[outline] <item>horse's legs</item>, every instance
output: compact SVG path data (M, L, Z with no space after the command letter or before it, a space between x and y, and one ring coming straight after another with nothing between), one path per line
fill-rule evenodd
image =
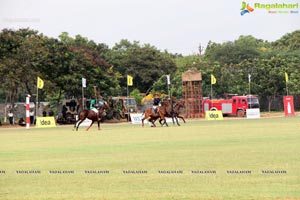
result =
M164 122L168 128L168 124L166 120L165 116L163 117L165 122Z
M77 132L78 129L77 124L80 120L80 119L76 121L73 128L73 132L75 129Z
M142 127L144 127L144 122L145 118L142 118Z
M175 115L174 117L178 126L180 126L178 119Z
M172 119L173 125L175 125L174 116L174 114L172 114ZM178 123L176 119L177 125Z
M155 122L157 119L156 117L156 119L152 119L152 123L154 127L156 127Z
M165 124L162 124L162 119L163 121L162 117L159 121L160 125L163 126Z
M167 127L168 127L168 126L165 116L163 116L162 118L161 116L161 121L164 120L164 124L163 122L162 127L165 123Z
M185 117L183 117L179 115L177 117L182 119L185 124L186 122L184 118Z
M98 124L98 130L100 130L100 120L99 119L97 120Z
M149 114L145 113L143 118L142 119L142 127L144 127L144 120L147 120L147 118L150 124L151 116L150 118ZM152 123L154 126L156 125Z
M144 127L144 121L146 118L146 111L144 111L142 115L143 116L144 116L142 119L142 127Z
M148 121L150 122L148 123L152 123L152 127L156 127L155 123L156 119L153 119L151 116Z
M79 121L78 119L74 126L74 130L73 128L74 131L75 127L77 132L80 125L84 120L83 118L83 120L79 119Z
M90 125L86 130L87 132L92 125L93 125L94 121L93 119Z
M165 123L168 128L168 124L165 117L164 119L164 125Z

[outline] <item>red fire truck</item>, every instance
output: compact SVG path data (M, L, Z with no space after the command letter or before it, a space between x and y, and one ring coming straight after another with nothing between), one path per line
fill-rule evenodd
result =
M206 111L218 110L222 111L223 115L235 115L239 117L244 117L246 112L246 109L255 108L259 108L259 102L257 97L253 95L248 95L244 96L234 96L229 99L204 99L203 102L203 114Z

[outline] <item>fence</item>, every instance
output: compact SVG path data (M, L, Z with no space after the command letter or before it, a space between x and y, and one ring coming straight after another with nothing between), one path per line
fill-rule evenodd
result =
M269 98L271 103L270 106L270 111L283 111L284 109L283 100L283 96L278 96L274 98L272 97L259 97L260 106L260 110L263 111L269 111ZM294 97L294 107L295 111L299 111L300 109L300 96L298 95L290 95Z

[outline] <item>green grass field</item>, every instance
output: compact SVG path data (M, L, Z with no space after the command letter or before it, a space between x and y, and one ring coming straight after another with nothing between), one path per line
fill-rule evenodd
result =
M128 124L103 124L100 133L94 125L88 133L81 127L78 132L74 132L70 126L44 129L22 129L4 128L0 129L0 199L28 199L35 200L48 199L150 199L176 200L191 199L235 199L239 200L300 199L300 117L279 118L252 120L241 119L237 120L212 121L196 120L188 122L179 127L175 126L151 128Z

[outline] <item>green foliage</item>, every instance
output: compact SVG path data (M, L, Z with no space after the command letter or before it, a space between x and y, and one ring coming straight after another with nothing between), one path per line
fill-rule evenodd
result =
M232 93L244 94L249 92L248 74L251 74L251 93L257 94L260 96L266 96L273 97L286 94L286 85L284 77L284 73L287 72L290 76L290 80L287 84L289 89L289 94L299 94L299 79L296 75L299 70L300 63L299 60L299 52L300 36L299 31L295 31L282 37L282 38L272 43L256 39L251 36L240 36L239 39L233 42L226 42L222 44L218 44L211 42L209 43L202 61L207 66L201 67L204 83L204 92L207 93L206 85L210 84L209 74L206 75L207 72L214 74L217 80L217 84L213 86L214 90L221 94L223 94L227 92Z
M140 105L143 98L141 95L140 91L136 88L137 89L132 89L134 90L130 92L130 96L135 98L136 101L138 105Z
M202 73L203 96L209 96L211 90L210 77L212 73L218 81L213 87L213 97L222 97L226 93L246 94L250 92L257 95L272 98L276 96L286 94L288 89L289 94L300 95L300 80L299 76L300 56L300 30L287 34L276 41L270 42L257 39L252 36L240 36L237 40L221 43L209 42L204 55L195 55L183 56L179 54L172 55L166 51L162 52L150 44L141 44L137 41L131 42L125 39L116 44L110 49L107 45L102 43L98 44L78 34L74 38L63 32L57 39L47 37L32 29L20 29L16 31L7 29L3 29L0 33L0 100L7 99L12 103L16 100L24 101L24 96L30 94L34 102L36 90L36 77L40 76L45 82L45 87L39 91L39 100L52 99L57 103L63 98L80 98L82 90L81 85L81 78L87 78L87 87L84 94L89 98L94 96L94 85L98 90L100 96L107 96L126 95L127 75L131 75L133 79L133 90L145 93L151 89L156 92L168 94L166 76L170 73L171 81L170 91L172 96L180 98L182 93L182 83L181 79L182 73L190 69L196 69ZM284 73L289 73L289 82L285 84ZM249 90L248 74L251 74L251 86Z
M296 31L287 34L282 37L274 42L272 42L272 46L277 49L281 50L290 51L300 50L300 30L296 30Z
M32 95L32 85L37 81L33 77L41 76L41 67L44 63L46 52L43 46L42 35L38 35L36 31L31 30L27 29L20 29L19 31L15 31L4 29L0 34L0 50L1 54L0 61L0 79L1 87L9 97L9 100L12 105L14 105L15 99L19 94L23 94L23 99L26 93Z
M93 95L93 87L96 86L101 89L102 95L110 95L117 94L119 88L117 80L113 71L108 72L110 65L105 61L104 57L109 50L107 46L103 44L97 44L79 35L74 38L69 37L67 33L62 33L60 41L56 39L46 37L32 30L26 29L21 29L17 31L8 30L4 29L0 34L1 39L0 46L1 56L0 63L1 85L4 92L10 95L11 103L18 94L30 94L34 100L36 88L36 77L39 76L44 80L45 84L44 88L39 92L40 100L48 99L56 99L58 103L64 96L69 97L77 97L81 96L81 77L87 78L87 85L86 94L88 98Z
M176 71L176 66L173 60L172 55L166 52L161 52L154 47L148 44L141 45L136 41L132 43L127 40L122 40L112 48L112 55L111 53L110 63L112 63L115 69L125 76L120 78L120 84L123 89L124 93L125 91L127 81L126 80L126 75L130 75L133 76L133 83L135 87L144 93L157 81L158 81L161 76L172 73Z

